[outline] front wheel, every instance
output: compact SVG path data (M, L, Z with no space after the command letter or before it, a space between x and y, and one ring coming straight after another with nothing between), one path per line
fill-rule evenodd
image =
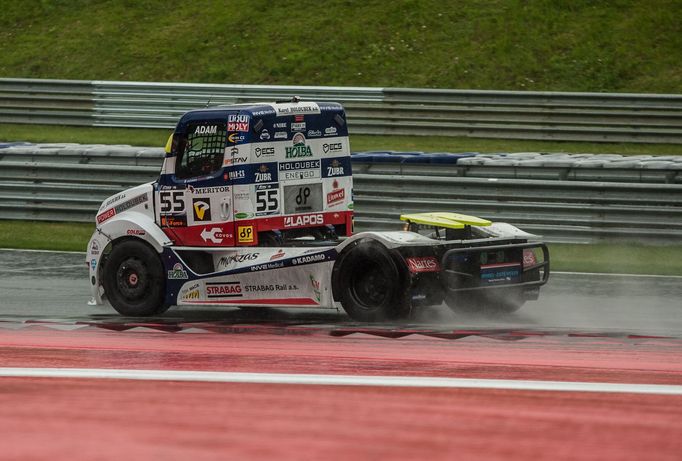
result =
M335 270L339 289L339 295L342 306L351 318L364 322L373 322L404 317L409 314L410 307L405 278L405 269L402 270L382 244L369 240L363 240L356 243L350 248L343 252L337 263Z
M158 254L146 244L140 241L130 240L115 245L105 264L103 276L103 284L107 298L114 309L122 315L131 316L150 316L160 314L166 311L168 306L164 305L165 281L163 266Z

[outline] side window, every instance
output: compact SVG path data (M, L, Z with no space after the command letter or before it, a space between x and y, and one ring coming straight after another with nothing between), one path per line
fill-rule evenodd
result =
M186 136L180 138L175 146L178 157L176 163L176 177L182 179L210 175L222 168L226 138L226 124L220 121L214 120L188 124Z

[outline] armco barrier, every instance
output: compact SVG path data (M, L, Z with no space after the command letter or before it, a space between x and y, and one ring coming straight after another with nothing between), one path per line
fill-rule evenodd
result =
M296 95L306 99L343 102L347 110L350 132L356 134L435 136L455 136L607 142L682 143L682 95L536 92L349 87L280 86L49 80L0 78L0 122L98 126L171 128L184 111L210 105L287 100Z
M536 154L536 166L508 164L509 158L519 161L518 156L508 155L445 154L433 156L416 153L364 153L353 156L356 230L399 229L402 224L397 217L404 212L431 211L454 211L512 223L555 242L585 242L621 240L657 243L682 243L682 162L676 167L676 158L658 161L657 168L631 166L614 168L574 166L568 157L547 167ZM43 145L17 145L0 147L0 218L93 222L99 204L107 197L130 186L154 180L158 175L163 156L163 149L120 146L47 144ZM479 157L493 162L474 164ZM602 180L583 180L601 176L606 175ZM618 157L610 159L615 163L622 161Z

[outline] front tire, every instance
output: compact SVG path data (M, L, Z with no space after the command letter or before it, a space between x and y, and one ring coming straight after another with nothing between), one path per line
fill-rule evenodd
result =
M129 239L114 246L104 266L103 283L106 296L114 309L121 314L127 316L149 316L161 314L167 310L168 306L164 305L165 281L163 265L158 255L153 249L143 242Z
M399 266L384 246L377 242L370 240L362 240L355 243L344 251L338 261L335 269L339 291L339 299L344 309L352 319L363 322L374 322L401 318L407 316L410 311L410 305L407 293L406 269Z

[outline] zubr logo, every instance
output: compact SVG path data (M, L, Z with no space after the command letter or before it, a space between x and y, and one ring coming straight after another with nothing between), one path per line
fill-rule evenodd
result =
M206 198L194 198L193 201L194 221L211 221L211 214L209 202Z
M305 136L301 133L296 133L293 137L293 147L285 147L286 158L292 158L309 157L313 155L310 146L306 146L306 140Z

